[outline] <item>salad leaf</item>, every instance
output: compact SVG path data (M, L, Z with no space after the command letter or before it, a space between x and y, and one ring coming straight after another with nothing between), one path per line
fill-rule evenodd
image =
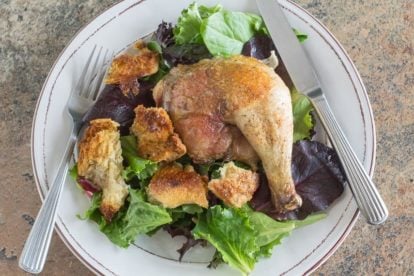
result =
M73 180L77 181L78 176L78 172L77 165L76 163L72 168L69 169L69 175Z
M198 214L203 212L203 208L195 204L186 204L173 209L169 209L171 215L173 219L173 221L177 221L180 219L184 218L188 218L187 215L194 215ZM190 216L189 220L191 221L191 216Z
M167 64L166 60L165 60L162 55L159 61L159 68L157 72L149 76L145 77L141 79L141 84L143 80L144 81L150 84L154 87L170 70L171 69L169 64ZM156 42L152 41L148 44L148 48L149 46L157 51L163 52L163 51L160 46Z
M102 198L102 194L103 193L99 192L98 193L94 193L91 199L91 204L89 208L85 212L82 216L78 214L78 218L85 220L89 219L97 223L98 225L105 224L105 220L99 210L101 204Z
M273 242L277 239L282 235L289 233L295 228L295 221L290 221L280 222L273 219L263 213L259 212L255 212L249 209L248 214L251 222L253 226L257 231L256 242L258 245L260 247L268 245Z
M220 178L221 174L221 169L226 163L225 161L221 160L217 160L215 161L210 163L204 164L195 164L195 168L197 172L201 175L204 175L209 177L209 179L215 179ZM248 170L252 169L251 168L248 164L245 163L240 161L234 160L233 162L235 166Z
M158 169L158 164L150 160L144 159L137 155L137 150L136 146L137 144L136 139L133 135L124 136L120 137L122 150L122 155L129 165L123 170L122 175L126 182L130 181L133 177L137 177L140 180L145 182L145 181L149 180Z
M269 35L265 34L261 34L259 33L250 38L243 46L242 53L243 55L248 56L254 57L261 60L270 57L271 51L275 51L278 57L279 61L281 60L277 50L272 40ZM302 43L308 38L308 35L296 29L293 29L294 32L299 41Z
M205 164L195 164L195 169L199 174L204 176L208 176L209 179L215 179L220 177L220 170L223 166L225 163L225 162L221 160L218 160L213 162Z
M325 209L343 193L346 178L341 166L338 156L334 150L321 143L314 141L307 141L303 140L295 144L292 154L292 175L296 186L296 190L302 198L302 207L296 212L299 218L303 217L308 213L317 212Z
M137 96L131 92L125 95L117 85L106 85L93 106L85 115L83 118L83 122L87 123L93 119L104 118L110 118L120 124L120 128L121 134L129 133L129 127L131 126L135 116L134 109L137 105L142 104L145 106L153 106L154 102L152 96L152 86L143 85L143 83L139 82L139 92Z
M77 168L77 164L76 164L71 168L69 170L69 175L76 183L78 188L82 190L87 196L87 197L92 198L93 194L101 190L100 189L100 188L95 185L95 184L83 177L79 177Z
M152 50L158 52L161 56L159 63L159 68L158 72L151 76L147 80L152 83L155 84L168 73L171 67L181 64L190 64L195 63L204 58L210 58L211 56L204 44L189 43L183 44L176 44L174 39L173 28L171 23L162 22L158 27L153 37L154 40L148 42L147 47Z
M203 208L201 206L194 204L188 204L177 207L182 210L182 212L189 214L198 214L203 212Z
M192 236L188 237L190 238L187 238L186 242L184 242L181 248L177 249L177 251L180 255L179 257L179 261L182 261L182 259L184 256L190 249L199 244L203 246L206 246L206 241L201 239L196 239Z
M183 257L190 249L198 244L204 245L206 242L200 239L195 239L191 231L195 225L193 219L196 215L201 213L204 211L202 207L194 204L188 204L169 210L173 221L168 225L163 228L173 237L178 236L183 236L187 239L177 251L180 255L178 260L181 261Z
M238 269L244 274L249 274L252 270L256 261L256 253L260 250L255 240L256 232L250 223L248 215L244 212L240 210L223 208L219 205L216 205L200 215L195 227L192 232L196 238L204 239L211 243L221 254L224 261L234 268Z
M78 177L77 179L77 183L80 187L85 193L88 197L92 197L93 194L101 190L101 188L97 186L93 183L87 179L83 177Z
M163 49L163 57L170 67L175 66L179 64L192 64L204 59L208 58L212 58L212 56L204 44L186 43L188 44L175 44Z
M254 57L260 60L266 59L271 55L271 51L275 51L275 53L278 59L279 63L275 70L277 74L281 77L287 86L291 89L295 88L294 87L293 83L281 58L272 40L268 35L262 34L256 34L248 41L244 45L242 51L242 55ZM301 39L298 37L299 41Z
M90 207L81 218L95 221L99 226L100 231L104 233L115 245L126 248L132 243L139 234L145 234L154 230L163 225L170 223L172 220L167 210L159 206L151 204L145 201L144 193L142 191L130 189L129 192L129 202L128 206L123 208L119 211L111 222L107 222L100 213L99 208L102 197L102 193L95 193L92 199Z
M147 48L152 51L155 52L156 52L160 54L162 53L162 49L160 44L156 41L149 41L147 44Z
M279 222L260 212L249 211L249 218L253 226L257 231L256 242L260 248L260 250L258 254L259 256L270 257L273 251L273 247L281 243L281 241L284 237L288 236L295 227L295 223L291 221Z
M247 170L251 170L251 169L250 165L247 164L241 161L233 160L235 161L232 161L234 164L236 166L243 169Z
M200 31L205 45L213 56L227 56L239 54L241 53L245 42L246 42L257 33L263 33L267 32L261 17L257 15L248 13L228 11L222 10L224 11L217 12L210 16L202 22Z
M205 45L209 51L214 56L228 56L242 53L245 54L256 48L254 44L264 42L264 40L249 40L256 35L268 35L267 29L261 17L255 14L224 10L220 4L212 7L199 6L194 2L188 8L183 10L176 26L172 31L176 44L170 51L174 53L188 51L193 48L201 51L202 48L198 49L193 45L188 45L183 49L177 46L185 44ZM171 26L164 22L159 27L156 33L159 42L163 48L167 48L172 45L170 42L170 35ZM270 38L270 43L266 43L268 49L261 50L260 59L269 57L270 49L265 57L263 55L270 47L275 48ZM307 35L293 28L293 30L301 42L307 39ZM163 44L165 40L169 42ZM166 34L160 36L159 34ZM249 56L255 56L254 54Z
M335 151L321 143L314 141L301 140L293 145L292 160L292 176L295 183L296 191L301 197L303 202L301 207L297 210L283 214L278 213L274 208L271 199L270 191L268 187L266 176L261 175L259 187L250 203L254 210L262 212L273 218L281 220L288 219L303 219L312 213L323 211L342 194L345 177Z
M154 34L154 38L157 43L162 47L160 48L165 48L173 44L174 44L174 39L173 28L171 23L167 23L163 21L158 27Z
M159 62L158 71L151 75L141 78L141 83L144 81L154 86L170 71L171 67L166 61L163 55L164 50L160 44L163 42L159 42L156 40L152 40L147 43L147 48L151 50L160 54Z
M311 214L304 219L302 220L290 220L295 222L296 228L298 228L306 226L314 223L327 217L327 214L325 213L314 213L312 214Z
M183 166L188 165L193 165L192 160L189 156L190 155L186 154L182 156L178 159L174 161L177 162L183 165Z
M221 254L217 249L213 257L213 258L207 267L210 268L214 268L214 269L218 267L220 264L224 263L224 261Z
M313 120L311 113L313 111L313 107L309 99L304 95L300 93L295 89L291 90L292 107L293 111L294 129L293 138L294 142L304 139L310 139L314 125Z
M247 41L243 46L242 51L242 55L253 57L262 60L267 58L271 55L271 51L275 51L277 53L276 47L275 46L270 36L263 34L256 34Z
M272 254L273 248L281 243L282 239L290 235L291 231L297 228L305 226L316 222L326 217L326 214L313 214L309 216L303 221L296 220L282 221L277 221L266 215L264 213L252 211L248 206L243 208L248 211L249 218L253 226L257 231L256 241L260 248L259 256L270 257Z
M254 211L246 205L239 209L229 208L224 208L219 205L216 205L200 215L195 227L192 232L196 238L201 238L207 240L218 249L209 266L216 267L222 260L231 266L240 270L242 273L247 274L251 271L258 257L263 256L267 257L271 255L274 246L280 244L282 239L290 234L293 229L318 221L326 216L322 214L318 214L310 217L304 221L295 221L297 220L279 222L275 220L263 213Z
M293 30L300 43L302 43L308 39L308 35L294 28L293 29Z
M173 30L175 40L177 44L194 43L203 44L203 40L200 33L200 29L203 19L207 18L211 15L217 12L222 10L222 5L217 5L212 7L200 6L194 1L188 8L183 10L180 17L178 18L178 22L176 26Z
M117 220L113 221L100 230L105 233L110 240L122 247L126 247L134 241L138 234L144 234L152 231L162 225L170 223L172 220L167 210L159 206L148 203L144 199L144 194L142 191L130 189L130 199L129 206L125 213L121 213Z

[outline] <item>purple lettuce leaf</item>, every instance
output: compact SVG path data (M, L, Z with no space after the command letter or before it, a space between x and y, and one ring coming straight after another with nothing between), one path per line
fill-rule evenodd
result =
M154 34L154 39L158 44L161 48L162 57L168 65L169 67L173 67L179 64L192 64L206 58L211 58L212 56L204 44L191 43L177 44L176 45L173 32L173 28L171 23L162 22L158 27Z
M142 104L145 106L151 106L155 105L152 96L152 92L153 84L143 82L139 82L139 93L136 95L132 93L124 94L118 86L114 85L107 85L101 93L97 101L85 115L83 121L86 123L92 120L100 118L110 118L120 124L120 130L122 135L128 134L131 125L135 116L134 109L138 104Z
M173 27L171 23L168 23L163 21L158 27L154 34L155 39L158 44L163 48L165 48L175 43L173 31Z
M260 60L265 59L269 57L271 53L271 51L273 51L277 52L276 48L272 40L268 35L263 34L259 34L254 36L244 44L242 51L242 55L248 56L256 58Z
M94 193L99 191L101 190L100 187L99 187L87 179L83 177L77 177L77 182L79 185L84 191L86 195L90 198L92 197Z
M193 223L186 225L176 225L172 224L164 226L164 230L168 232L171 236L171 237L182 236L183 236L187 239L177 251L179 254L179 261L181 261L183 257L190 249L198 244L204 246L208 245L206 241L202 239L195 239L191 231L194 227Z
M302 206L297 210L290 212L281 214L275 210L271 201L270 193L265 176L261 177L261 183L250 204L257 211L261 211L274 218L279 220L292 219L303 219L310 214L316 212L326 210L343 192L344 188L343 186L346 179L335 151L321 143L314 141L303 140L294 144L292 155L292 175L294 180L297 193L302 197Z
M288 73L284 64L272 40L268 35L262 34L257 34L244 44L242 51L242 55L248 56L256 58L260 60L268 58L271 54L271 51L275 51L275 53L279 61L279 65L277 67L275 71L283 80L289 88L289 89L293 89L293 84Z
M182 44L180 45L174 44L163 49L163 53L162 54L164 59L168 64L171 67L175 66L179 64L193 64L203 59L212 58L212 56L204 44Z

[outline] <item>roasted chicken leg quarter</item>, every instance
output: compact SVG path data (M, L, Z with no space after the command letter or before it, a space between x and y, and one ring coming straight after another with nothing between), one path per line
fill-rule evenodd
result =
M298 208L301 204L301 199L296 192L291 174L291 160L293 137L293 122L290 92L278 75L269 67L254 58L236 56L229 58L219 58L211 60L204 60L192 65L181 65L172 69L154 89L154 98L158 106L165 108L169 114L177 131L187 148L187 152L194 161L201 163L230 156L237 160L232 151L239 140L248 139L242 144L253 147L253 152L260 157L267 177L272 195L273 204L279 212L286 212ZM242 135L233 135L235 126L240 130Z

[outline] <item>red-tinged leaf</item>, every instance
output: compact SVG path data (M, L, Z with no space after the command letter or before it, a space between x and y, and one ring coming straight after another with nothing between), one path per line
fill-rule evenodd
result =
M262 177L261 184L250 203L255 210L263 212L276 219L303 219L310 214L316 212L324 210L330 206L343 192L343 185L346 180L341 168L339 160L334 150L319 142L302 140L294 144L292 158L292 174L296 187L296 191L302 198L302 206L296 211L283 214L276 212L271 201L270 192L267 183L266 177Z

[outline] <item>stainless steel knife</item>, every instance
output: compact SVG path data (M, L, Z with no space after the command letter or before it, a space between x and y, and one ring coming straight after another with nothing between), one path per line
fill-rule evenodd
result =
M287 20L277 0L255 0L272 39L293 82L298 91L308 96L311 101L330 140L338 155L343 167L356 202L361 212L370 224L381 224L388 218L388 211L381 197L372 181L354 152L336 119L324 95L322 88L313 68L307 56Z

